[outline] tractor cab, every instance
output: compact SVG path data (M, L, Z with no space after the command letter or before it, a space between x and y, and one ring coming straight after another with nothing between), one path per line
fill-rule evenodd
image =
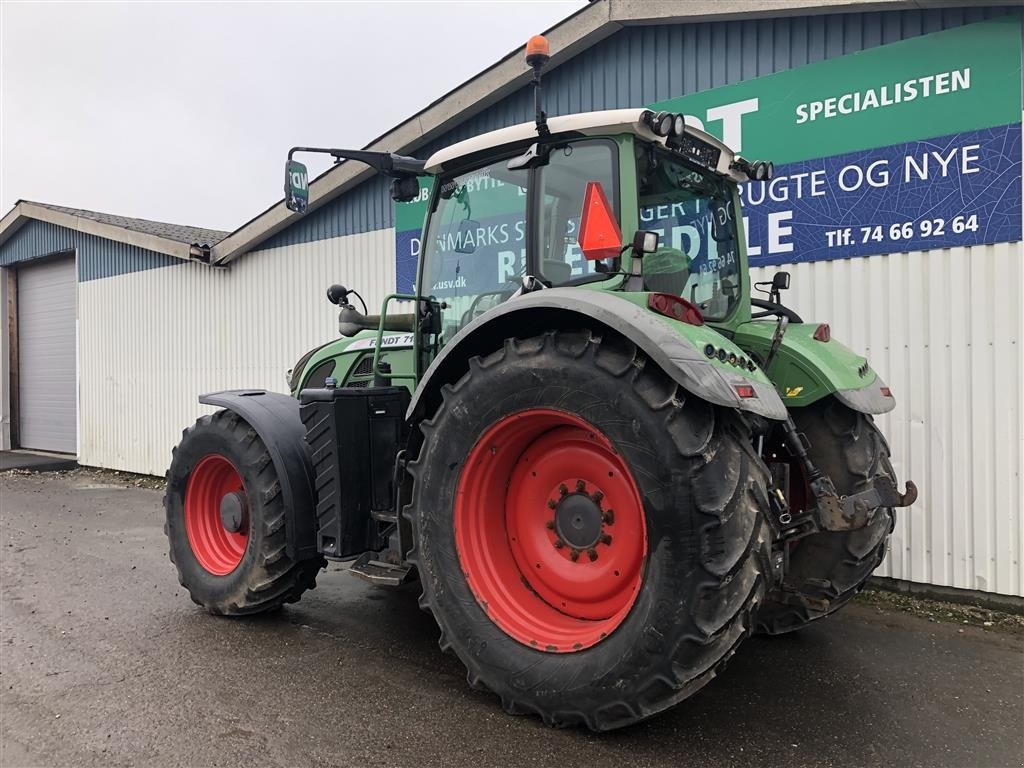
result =
M442 342L501 302L532 291L571 286L597 290L664 293L686 300L710 323L742 322L749 319L749 305L741 300L749 294L736 187L747 165L713 137L685 125L682 116L635 109L588 113L546 120L548 132L540 138L532 122L503 129L443 149L425 162L425 171L436 175L424 234L418 286L419 296L445 303Z

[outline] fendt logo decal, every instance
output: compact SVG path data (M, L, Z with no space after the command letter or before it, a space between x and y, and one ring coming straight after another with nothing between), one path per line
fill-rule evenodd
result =
M412 347L414 342L414 334L397 334L399 335L384 336L382 340L382 348L390 349L405 348ZM372 349L376 347L376 338L367 338L354 342L347 347L345 351Z

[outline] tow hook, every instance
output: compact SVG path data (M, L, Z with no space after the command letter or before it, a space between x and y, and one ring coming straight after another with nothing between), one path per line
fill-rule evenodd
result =
M893 506L900 507L908 507L915 503L918 497L918 490L916 485L913 481L909 480L906 483L906 488L905 493L899 494L899 503L893 504Z

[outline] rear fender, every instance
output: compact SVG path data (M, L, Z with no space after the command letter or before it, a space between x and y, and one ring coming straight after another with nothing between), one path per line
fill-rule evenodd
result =
M782 343L767 372L787 408L808 405L832 394L851 409L868 414L882 414L895 408L895 401L881 377L870 367L868 360L834 339L822 342L813 337L819 323L789 324ZM752 321L739 326L734 337L738 345L763 359L767 353L776 327L776 321Z
M317 556L315 533L315 494L312 464L305 438L305 430L299 414L299 400L287 395L259 390L236 390L206 394L199 397L199 403L220 407L235 412L254 429L267 448L275 468L283 499L286 517L286 554L293 560L303 560Z
M786 409L767 377L759 370L750 371L709 359L703 350L705 341L740 356L744 352L725 337L706 326L698 328L658 315L635 303L606 291L575 288L557 288L533 292L506 302L468 324L445 346L424 374L409 407L409 418L418 420L431 414L440 402L440 389L444 384L453 383L465 373L472 357L487 354L499 349L506 338L528 338L552 329L589 329L598 333L612 332L627 338L686 390L708 402L774 419L785 419ZM755 397L741 398L735 389L736 385L750 385L754 390Z

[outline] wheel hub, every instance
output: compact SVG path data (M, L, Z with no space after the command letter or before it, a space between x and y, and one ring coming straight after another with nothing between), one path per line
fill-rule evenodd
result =
M222 526L230 533L237 533L243 528L248 512L245 494L239 490L227 493L221 500L219 509Z
M566 496L559 502L555 511L555 529L560 538L571 547L580 550L590 549L597 544L602 530L601 509L588 495L581 493L574 493Z

